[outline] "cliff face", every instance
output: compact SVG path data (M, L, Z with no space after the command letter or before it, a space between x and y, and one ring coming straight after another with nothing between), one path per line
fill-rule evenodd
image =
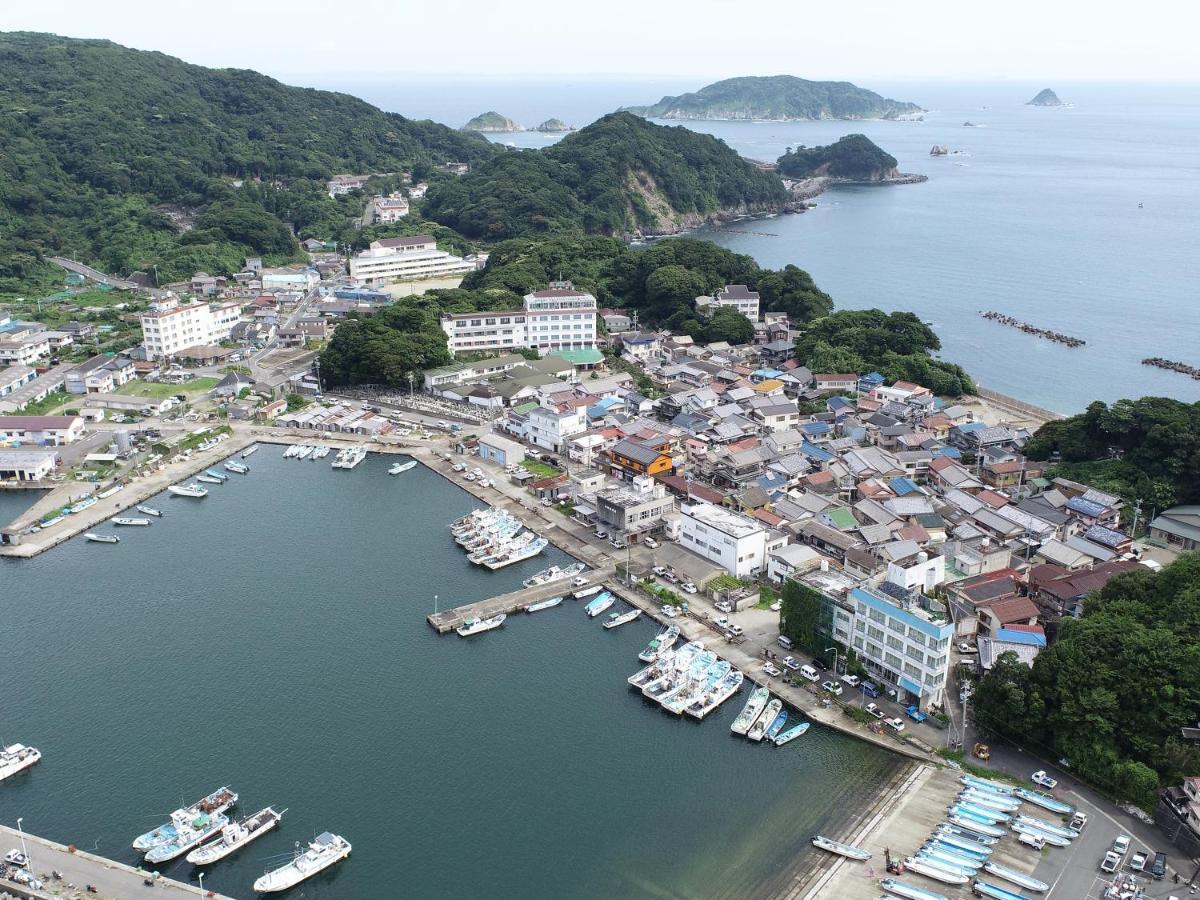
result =
M548 133L563 133L575 131L574 126L568 124L562 120L557 118L550 118L537 126L535 130L539 132Z
M513 120L494 111L489 111L474 117L463 126L461 130L466 131L484 133L506 133L524 131L523 127Z
M1046 88L1041 91L1025 105L1030 105L1046 107L1057 107L1065 105L1052 89Z

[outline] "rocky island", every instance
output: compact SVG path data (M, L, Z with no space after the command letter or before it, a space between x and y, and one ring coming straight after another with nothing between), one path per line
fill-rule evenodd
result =
M628 112L644 117L680 120L759 120L781 121L845 119L849 120L880 119L896 120L921 118L925 110L913 103L893 100L846 82L830 82L812 81L788 75L731 78L711 84L693 93L664 97L654 105L626 108Z
M828 146L790 148L777 160L776 171L788 181L788 188L796 199L807 199L819 194L832 184L844 183L897 184L918 183L927 180L927 176L899 173L896 159L862 134L849 134Z
M1052 89L1047 88L1042 90L1034 97L1025 104L1028 105L1047 107L1060 107L1065 105Z
M547 133L564 133L571 132L576 130L574 126L568 124L562 120L557 118L550 118L537 126L534 130L538 132Z
M462 131L485 133L505 133L520 132L525 130L522 126L511 119L502 115L495 111L489 111L476 116L470 120L462 127Z

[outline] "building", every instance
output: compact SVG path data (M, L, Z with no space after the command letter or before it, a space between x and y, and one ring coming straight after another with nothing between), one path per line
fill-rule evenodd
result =
M327 182L327 190L331 198L347 194L354 190L358 190L364 187L369 179L370 175L361 175L341 174L336 175Z
M39 360L49 357L52 352L51 341L47 332L40 332L20 336L0 337L0 365L10 365L31 366Z
M0 416L0 441L16 444L33 444L59 446L71 443L82 437L84 432L84 422L80 416Z
M979 654L979 665L985 672L991 669L1004 652L1013 652L1021 662L1031 667L1038 653L1046 647L1047 643L1043 628L1039 625L1026 624L1000 628L990 637L980 637L977 643Z
M734 309L752 321L756 321L759 317L760 307L760 295L756 292L750 291L746 285L726 285L724 289L718 292L713 296L696 297L696 307L699 312L709 315L718 308L725 307Z
M74 368L65 374L65 389L72 394L112 393L118 387L128 383L136 378L136 368L131 360L103 355L97 355Z
M406 280L463 275L475 269L474 263L437 249L436 240L428 235L387 238L373 241L367 249L350 258L350 276L359 284L375 286Z
M486 434L478 440L478 455L482 459L504 466L519 464L525 461L525 449L517 442L498 434Z
M855 394L858 384L858 376L854 374L843 374L814 374L815 387L817 391L823 392L832 391L841 391Z
M52 451L0 450L0 481L36 482L43 480L52 474L59 463L58 452Z
M570 282L553 282L546 290L536 291L524 297L523 309L446 315L441 317L441 324L448 337L448 348L452 354L463 352L485 352L494 350L535 349L543 356L555 351L595 350L597 338L597 302L591 294L574 288Z
M377 195L371 199L369 212L373 222L377 224L385 224L397 222L409 214L410 208L408 200L401 193L394 193L386 197Z
M673 474L675 462L670 452L670 438L642 441L627 439L621 440L603 453L610 475L627 481L631 481L642 475L655 476Z
M241 317L242 304L235 301L211 305L207 303L180 304L177 298L170 297L152 303L149 311L140 316L147 359L154 360L173 357L186 348L228 340Z
M770 551L768 555L767 574L770 580L779 584L790 578L797 578L803 574L820 568L823 562L821 555L807 545L791 543Z
M1200 505L1173 507L1162 512L1151 521L1149 528L1151 538L1162 541L1170 548L1185 551L1200 550Z
M0 397L8 396L35 379L38 375L34 369L19 365L13 365L0 369Z
M525 435L526 439L537 446L556 452L560 452L569 438L581 433L587 429L586 409L582 407L569 407L563 411L539 406L529 411L526 424Z
M896 544L907 548L896 558L889 559L887 567L887 581L908 589L932 593L936 587L945 581L945 561L943 557L920 549L914 541L903 541Z
M595 505L597 520L612 532L620 534L629 543L634 543L653 532L662 528L675 507L674 498L666 492L665 486L643 475L634 481L631 487L623 486L601 491L596 494Z
M756 575L766 567L767 541L767 530L762 524L748 517L708 503L696 503L681 506L681 527L680 542L683 547L721 566L728 574L738 578L748 578Z

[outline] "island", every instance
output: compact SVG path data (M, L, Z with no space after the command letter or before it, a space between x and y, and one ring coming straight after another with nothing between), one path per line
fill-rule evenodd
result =
M899 173L896 159L862 134L849 134L828 146L790 148L777 160L776 171L784 178L795 199L808 199L822 192L832 184L840 183L905 184L926 181L928 176Z
M679 120L746 120L799 121L841 119L850 120L878 119L897 120L919 120L925 111L915 103L892 100L847 82L812 81L789 75L739 77L719 81L692 93L665 97L650 106L629 107L624 110L643 117Z
M507 133L520 132L525 130L521 125L495 111L489 111L477 115L462 126L462 131L482 133Z
M1025 104L1030 105L1044 107L1060 107L1065 105L1052 89L1048 88L1042 90L1034 97Z
M538 132L549 133L564 133L571 132L576 130L574 126L568 124L562 120L557 118L550 118L538 125L534 130Z

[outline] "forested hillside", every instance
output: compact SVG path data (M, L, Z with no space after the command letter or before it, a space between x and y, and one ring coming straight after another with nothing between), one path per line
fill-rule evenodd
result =
M864 135L852 134L843 137L833 144L819 147L790 149L776 162L779 173L796 179L819 176L858 181L876 181L896 175L897 160Z

